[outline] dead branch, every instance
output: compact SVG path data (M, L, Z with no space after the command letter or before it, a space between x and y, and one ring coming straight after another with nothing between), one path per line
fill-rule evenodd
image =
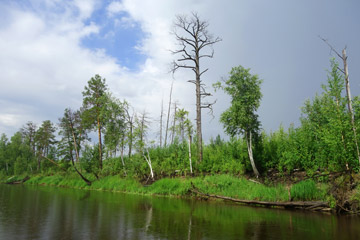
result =
M315 210L316 207L318 211L324 208L329 208L329 204L327 202L315 201L299 201L275 202L263 201L253 200L245 200L239 199L223 196L211 194L204 193L199 190L191 183L192 187L190 191L201 196L208 198L215 198L233 202L245 204L250 205L257 205L269 207L274 207L295 208L306 209L311 210L309 209Z

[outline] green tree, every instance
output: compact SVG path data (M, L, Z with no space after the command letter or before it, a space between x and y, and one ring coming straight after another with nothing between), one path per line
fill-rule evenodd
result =
M178 109L176 112L175 117L176 123L177 123L175 127L176 134L180 137L180 141L182 142L185 141L186 125L187 124L186 121L188 120L187 117L189 113L189 112L184 109Z
M77 168L74 161L74 149L75 151L75 157L77 162L80 163L79 156L79 151L81 143L86 137L86 133L82 127L80 116L80 111L73 112L71 109L65 109L64 116L58 120L60 120L59 127L60 125L60 130L59 134L63 136L61 141L65 146L65 157L70 158L73 166L78 175L89 185L91 185L91 182L81 174L81 172Z
M348 121L347 100L343 95L344 89L344 79L338 67L338 63L333 58L331 61L331 69L328 73L327 85L322 85L323 91L322 95L317 95L312 101L307 100L304 107L302 109L301 126L298 131L302 137L301 142L302 149L307 149L302 154L302 166L306 168L312 167L313 169L322 168L329 168L332 170L348 169L349 165L354 166L356 159L356 146L353 138L351 122Z
M36 132L36 136L35 137L37 145L38 164L37 169L38 167L38 171L40 171L41 158L43 157L47 157L49 155L50 147L56 143L55 136L56 129L52 122L49 120L45 120Z
M240 134L243 134L247 144L248 154L254 174L258 177L260 172L257 170L253 156L252 143L254 134L258 134L260 123L256 112L259 106L262 95L260 90L260 86L262 82L257 75L250 75L250 69L245 69L243 66L233 67L228 80L214 84L214 87L223 89L231 98L231 106L226 111L221 114L220 120L224 125L226 133L233 137Z
M123 146L124 141L126 132L125 126L126 124L124 107L124 103L114 97L110 96L108 98L108 103L106 106L106 110L105 112L106 122L104 140L104 142L110 156L116 155L116 151L121 144Z
M9 161L7 152L9 141L8 143L8 139L6 135L6 134L3 133L1 136L0 141L0 170L3 169L5 170L8 175L9 167Z
M106 92L107 90L107 86L104 79L100 75L96 75L90 79L87 86L85 86L85 90L82 92L83 96L83 106L84 110L82 114L82 118L85 128L93 130L97 130L98 134L99 158L99 168L102 169L102 133L105 123L106 118L105 115L107 100L107 96Z

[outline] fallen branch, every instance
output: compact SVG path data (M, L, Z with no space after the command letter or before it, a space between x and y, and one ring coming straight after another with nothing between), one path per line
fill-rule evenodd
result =
M241 203L251 205L258 205L270 207L278 207L293 208L310 209L315 210L320 210L323 208L329 208L329 206L327 202L315 201L298 201L276 202L263 201L253 200L245 200L222 196L211 194L204 193L200 191L191 183L192 187L190 191L201 196L214 198L221 199L228 201L239 203Z
M62 171L67 172L67 170L63 168L53 160L46 157L42 155L39 155L50 162L55 165L62 170Z
M31 178L28 176L27 175L24 179L20 180L18 180L6 182L6 184L21 184L25 182Z

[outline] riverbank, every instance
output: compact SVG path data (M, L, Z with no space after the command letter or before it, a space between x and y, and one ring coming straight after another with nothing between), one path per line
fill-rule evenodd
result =
M336 206L336 200L330 193L330 185L323 183L317 183L312 180L305 180L292 185L281 183L274 185L266 185L241 177L240 178L228 175L214 175L199 177L188 177L164 178L156 181L150 185L143 185L138 181L132 178L125 178L118 175L103 177L98 180L92 179L93 183L89 186L75 174L69 175L56 174L48 176L38 175L31 176L24 184L31 185L41 185L93 190L103 191L120 192L135 194L150 195L159 195L177 197L186 197L203 198L204 196L194 193L194 187L199 191L204 194L228 197L234 199L274 202L307 201L320 201L328 203L329 207L335 210ZM14 176L6 179L2 178L2 183L9 182L18 182L28 176Z

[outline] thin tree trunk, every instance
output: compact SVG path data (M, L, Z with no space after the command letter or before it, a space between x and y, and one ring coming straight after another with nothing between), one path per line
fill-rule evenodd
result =
M172 81L170 92L169 101L168 107L167 120L165 134L165 140L164 145L166 148L167 142L168 131L169 123L170 116L171 102L172 95L173 85L174 81Z
M188 145L189 153L189 157L190 171L192 175L193 173L192 166L191 151L191 141L192 143L191 139L191 135L189 135Z
M55 162L55 161L48 158L42 155L40 156L44 158L47 160L58 167L65 172L67 171Z
M76 158L77 162L81 162L79 160L79 152L77 146L77 144L73 128L73 124L71 122L70 125L72 133L74 145ZM80 171L79 172L74 162L74 160L72 156L71 158L72 164L75 170L78 174L86 183L86 184L90 186L91 185L91 181L86 178L82 175Z
M196 42L196 46L195 50L196 54L195 61L196 59L196 71L195 69L196 77L196 83L195 81L196 89L196 116L197 136L198 154L199 158L199 162L202 162L203 157L202 140L202 128L201 123L202 125L201 114L201 84L200 75L199 50Z
M99 168L102 169L102 148L101 133L101 127L99 117L98 117L97 121L98 129L99 145Z
M250 160L253 171L257 178L260 176L260 175L256 167L253 156L252 147L252 136L251 132L247 133L245 135L247 146L248 151L248 155Z
M351 96L349 78L348 69L346 52L345 47L342 51L342 58L344 66L345 80L346 89L348 104L348 108L351 119L352 128L354 135L354 139L356 147L357 155L359 163L360 166L360 155L358 143L357 138L356 128L355 123L354 114L352 106L352 100Z
M172 131L171 144L175 143L174 142L175 131L176 121L177 105L175 101L174 106L174 115L173 124Z
M130 123L130 127L129 132L130 130L129 139L129 143L128 145L129 149L128 154L129 160L131 157L132 149L133 133L133 126L132 117Z
M38 155L38 159L37 164L38 162L37 167L37 171L40 172L41 160L41 159ZM41 152L40 150L40 154L41 156Z
M121 151L121 159L124 170L125 176L127 175L125 167L124 156L123 157L124 153L123 155L124 151L124 140L122 140Z
M150 174L152 179L154 179L154 174L153 172L151 160L148 149L146 149L147 153L148 158L147 156L146 158L146 156L143 152L143 155L150 169Z
M160 149L162 146L162 131L163 125L162 127L163 119L163 99L162 99L161 103L161 107L160 122L160 140L159 138L160 142Z

